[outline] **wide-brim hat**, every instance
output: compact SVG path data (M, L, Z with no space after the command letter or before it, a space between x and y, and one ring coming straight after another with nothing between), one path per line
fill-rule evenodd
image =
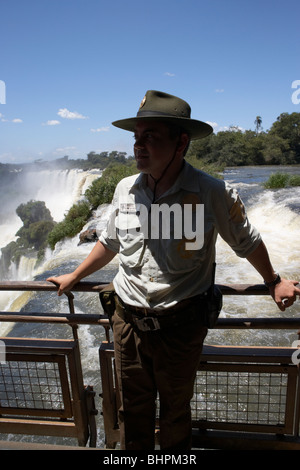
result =
M145 95L141 103L138 111L136 117L114 121L112 124L117 127L129 131L134 132L138 121L144 120L153 121L153 120L166 122L175 124L187 132L192 140L203 138L207 136L213 132L213 128L208 124L199 120L191 119L191 108L187 102L175 96L163 92L152 90L148 90Z

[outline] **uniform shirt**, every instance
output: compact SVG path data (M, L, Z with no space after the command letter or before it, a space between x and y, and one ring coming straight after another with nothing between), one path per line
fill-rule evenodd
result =
M152 204L153 193L147 186L145 173L125 178L117 185L113 200L114 210L106 228L99 237L100 241L111 250L119 254L119 270L113 282L117 293L125 303L141 307L161 309L173 306L179 301L204 292L211 286L213 264L215 260L215 245L218 233L227 242L239 257L246 257L260 244L261 236L248 220L244 206L237 192L226 183L196 169L185 162L182 170L173 186ZM162 219L156 217L158 208L164 208Z

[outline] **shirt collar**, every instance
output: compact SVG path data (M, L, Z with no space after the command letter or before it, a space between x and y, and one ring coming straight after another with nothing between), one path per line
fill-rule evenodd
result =
M177 179L172 187L168 192L172 193L182 189L186 190L190 192L195 192L199 189L199 185L198 185L194 167L184 160L184 164L182 169ZM131 186L130 191L134 190L134 188L147 189L146 178L146 174L140 173L135 180Z

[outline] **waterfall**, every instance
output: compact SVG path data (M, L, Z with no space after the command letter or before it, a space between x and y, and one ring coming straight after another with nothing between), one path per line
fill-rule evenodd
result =
M299 263L300 255L299 241L300 225L300 187L275 190L265 190L260 182L277 169L255 167L253 168L238 168L225 172L225 178L232 186L236 187L245 203L250 221L259 230L268 248L273 266L284 278L299 279L300 275ZM87 186L95 178L100 175L95 172L83 172L79 170L40 172L38 176L33 174L27 176L27 185L34 180L39 180L39 185L32 185L32 198L38 198L45 201L48 208L52 207L57 221L61 218L70 205L81 197ZM18 269L11 268L9 275L9 280L22 279L33 279L37 275L41 279L73 270L82 261L86 258L92 248L90 244L78 245L79 238L77 236L72 239L65 239L57 244L54 251L48 250L43 264L37 270L33 269L32 261L23 258ZM228 245L219 237L217 243L217 260L216 283L262 283L261 277L245 259L238 258ZM274 316L282 314L274 303L269 297L238 297L224 298L224 307L222 312L224 316L238 315L243 316L250 314L255 316L268 315ZM108 204L96 210L94 215L95 219L94 226L103 228L111 210ZM0 308L7 307L9 302L1 300L5 294L0 293ZM289 309L289 314L297 315L297 302L293 307ZM94 279L101 279L105 273L104 269L100 273L96 273Z
M65 214L71 206L83 197L84 193L93 181L102 175L102 171L97 169L86 171L78 169L70 170L53 170L29 171L16 175L14 185L9 194L7 194L7 190L2 191L0 186L0 193L3 204L0 209L0 249L5 246L11 241L15 240L15 234L22 225L22 223L16 212L17 207L22 203L27 203L29 200L44 201L52 216L56 222L63 220Z
M25 182L26 186L31 186L34 196L32 199L44 201L50 211L53 218L56 222L63 220L66 211L83 196L85 191L93 181L101 176L101 171L97 170L85 171L77 169L71 170L59 170L51 171L47 170L43 171L28 173L26 176Z
M94 180L101 176L102 171L96 169L85 171L78 169L70 170L53 170L31 171L23 172L21 178L18 173L15 186L19 186L19 191L14 190L10 196L8 205L9 209L4 204L0 209L0 250L12 241L17 240L15 234L22 225L21 219L17 216L16 211L17 207L22 203L28 202L29 200L44 201L46 206L50 211L53 218L56 222L63 220L65 214L71 206L83 197L86 190ZM68 240L60 243L54 252L47 250L44 263L36 269L36 259L33 257L22 256L17 266L13 261L5 275L5 280L32 280L37 275L47 269L47 263L51 262L52 256L55 259L57 252L62 250L62 245L73 246L78 243L78 239ZM23 304L14 302L20 294L12 292L0 292L0 310L14 309L21 308ZM26 296L22 295L22 298L26 304ZM70 256L70 249L67 249L67 256ZM61 257L57 256L58 262ZM0 187L0 196L2 196L1 191Z

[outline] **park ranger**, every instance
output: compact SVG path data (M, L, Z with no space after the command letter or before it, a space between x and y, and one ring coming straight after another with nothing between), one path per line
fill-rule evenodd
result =
M113 292L102 296L103 305L109 313L114 334L115 357L121 401L119 416L122 450L153 449L156 410L155 403L158 392L160 407L160 447L166 451L191 449L191 421L190 404L196 372L208 326L212 326L221 307L221 299L213 285L215 261L215 244L218 233L228 243L238 256L246 258L261 275L278 307L283 311L295 301L300 289L296 287L297 281L283 279L273 269L265 246L258 231L251 224L239 195L223 181L214 178L188 164L184 159L190 140L204 138L212 132L212 128L204 122L191 118L191 108L183 99L151 89L142 100L136 116L113 122L115 126L134 133L134 153L139 174L125 178L117 185L113 201L114 210L106 228L88 257L74 272L50 279L59 286L58 293L60 295L86 276L100 269L119 254L119 270L113 281ZM156 224L149 220L155 211L163 207L175 208L165 212L155 236L149 228ZM197 243L188 237L183 227L184 221L191 224ZM161 236L166 217L169 218L167 236ZM183 216L185 208L190 210L188 217Z

